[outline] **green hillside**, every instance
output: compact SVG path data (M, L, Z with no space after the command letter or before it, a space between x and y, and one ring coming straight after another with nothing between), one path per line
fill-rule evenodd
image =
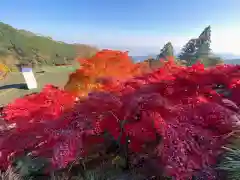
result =
M69 63L73 61L76 56L86 57L90 56L95 53L96 53L97 49L93 47L87 45L79 44L69 44L61 42L55 41L49 37L41 36L25 30L20 30L16 29L9 25L0 22L0 61L8 65L21 64L43 65L45 64L49 65Z

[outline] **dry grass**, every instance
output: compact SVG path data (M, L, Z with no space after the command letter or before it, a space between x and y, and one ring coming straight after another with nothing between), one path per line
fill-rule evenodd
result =
M2 171L0 175L0 180L22 180L22 179L18 174L14 173L13 169L12 168L8 168L6 172L3 173Z
M0 180L30 180L28 179L37 180L88 180L144 180L147 178L142 175L136 172L132 171L123 171L120 169L116 168L113 166L109 166L109 163L103 163L99 165L98 165L96 169L92 169L86 170L84 172L84 176L80 175L81 170L75 168L74 170L70 171L67 169L63 171L55 172L54 172L49 175L44 175L32 177L22 177L18 174L14 172L13 168L9 168L6 172L2 172L0 175Z

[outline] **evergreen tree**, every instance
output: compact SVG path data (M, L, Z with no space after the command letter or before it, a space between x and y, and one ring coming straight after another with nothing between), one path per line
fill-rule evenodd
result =
M200 61L203 65L204 64L205 67L209 67L218 65L219 64L223 64L224 62L221 58L217 57L212 56L214 57L209 57L205 59L204 58L200 59Z
M209 26L207 27L206 27L200 35L198 39L199 39L204 42L206 42L210 44L211 42L211 27Z
M211 50L210 48L211 40L211 29L209 25L208 27L206 27L200 35L197 40L196 46L197 50L199 47L200 49L202 45L205 46L205 51L206 50L207 50L209 54ZM207 49L206 47L207 45L208 47Z
M177 57L181 60L182 60L186 61L187 64L190 64L191 60L194 56L196 52L196 39L192 39L190 40L189 40L187 44L183 47L179 56Z
M172 45L171 42L168 42L168 43L164 45L164 46L161 50L159 55L157 56L157 60L161 59L162 58L166 59L166 58L170 56L174 56L174 50Z
M203 63L205 67L215 66L215 65L223 63L223 60L221 58L214 56L211 52L211 50L208 43L206 42L200 46L196 54L195 55L195 63L198 59L201 63Z
M199 48L196 51L193 57L192 57L190 62L188 62L188 66L189 65L195 64L198 60L202 62L203 61L209 60L208 59L210 56L210 52L211 50L208 43L206 42L202 44L201 44Z
M192 39L183 47L181 52L178 58L181 60L185 60L187 63L187 65L191 65L195 63L199 58L203 58L206 59L211 53L210 45L211 41L211 27L209 26L207 27L206 27L197 39Z
M205 66L206 67L215 66L215 65L223 63L223 60L221 58L217 57L212 54L210 46L211 42L211 27L209 26L207 27L206 27L200 35L198 39L199 43L197 45L197 51L195 55L195 60L200 60Z
M201 45L197 50L195 54L195 58L205 58L209 57L211 49L210 48L208 43L205 43L201 44Z

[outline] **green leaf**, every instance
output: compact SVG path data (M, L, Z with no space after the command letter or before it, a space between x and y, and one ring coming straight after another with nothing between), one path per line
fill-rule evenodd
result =
M240 145L239 138L237 138L227 147L223 147L223 149L227 152L225 152L223 157L221 160L221 161L216 168L218 170L222 170L226 172L229 180L236 180L240 179Z
M18 157L18 158L14 160L13 164L14 168L20 175L20 176L25 177L32 176L40 174L42 174L47 166L49 165L49 161L47 159L39 157L23 156L22 157Z

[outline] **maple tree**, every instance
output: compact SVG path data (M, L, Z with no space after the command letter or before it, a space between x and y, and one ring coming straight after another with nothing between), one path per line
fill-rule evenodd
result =
M86 59L78 59L81 67L75 72L70 75L67 83L65 86L65 90L74 94L78 96L86 96L90 91L99 90L101 89L103 81L109 78L116 80L123 80L141 74L143 70L145 65L141 63L134 64L128 55L128 52L124 52L111 50L103 50L100 51L90 58Z

